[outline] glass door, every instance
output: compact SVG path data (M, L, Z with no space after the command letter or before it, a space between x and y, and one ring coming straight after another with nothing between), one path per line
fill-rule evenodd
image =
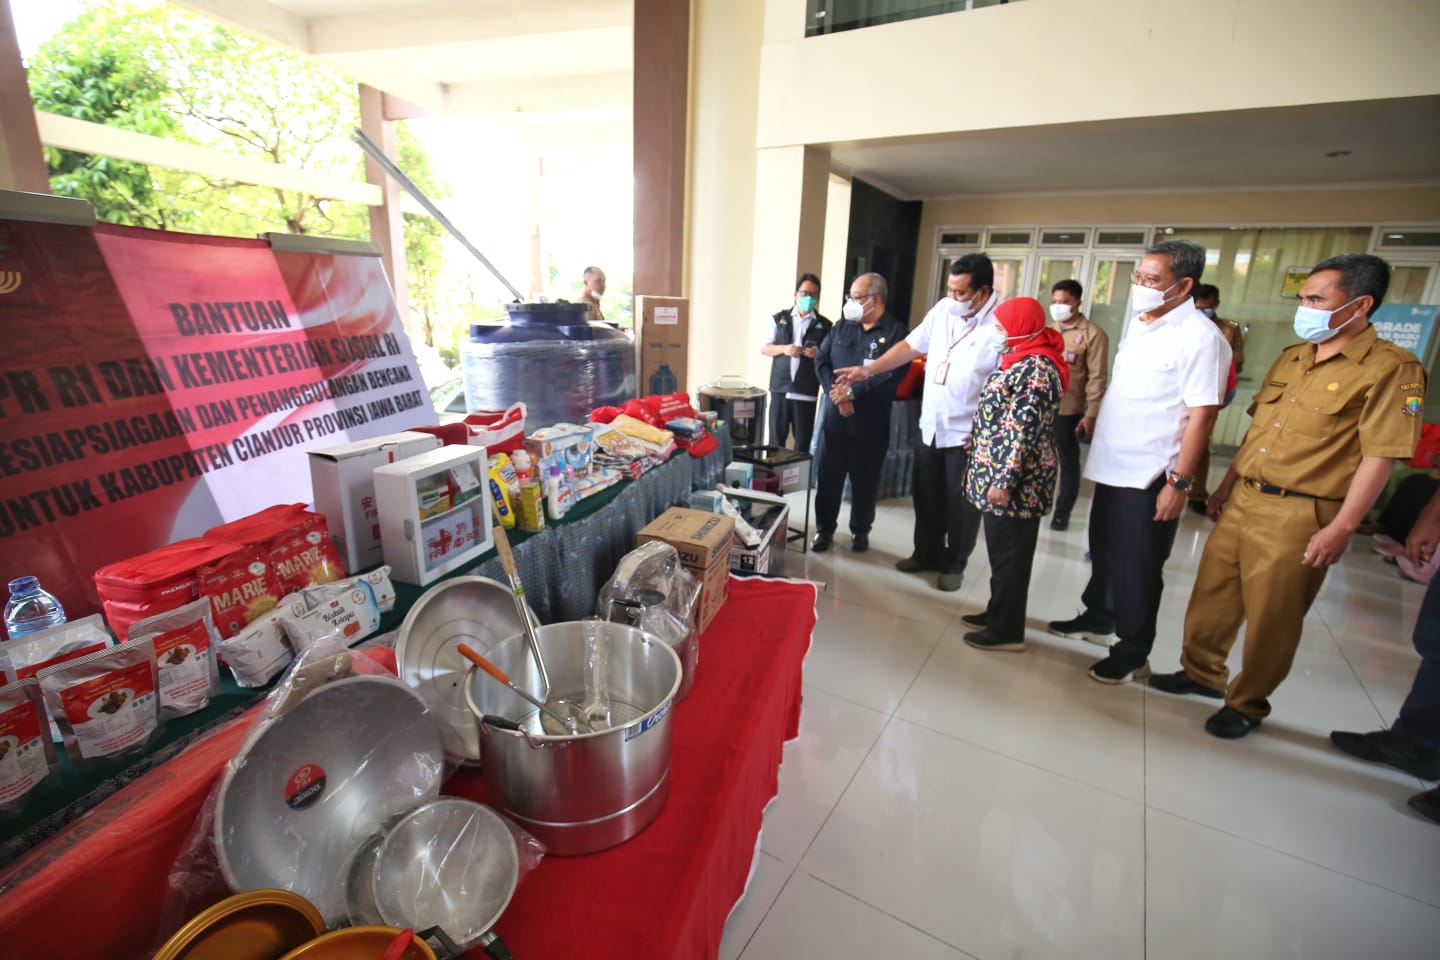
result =
M1140 257L1134 254L1119 255L1097 252L1086 289L1086 299L1090 305L1086 316L1105 331L1110 341L1110 356L1112 360L1124 332L1125 315L1132 274L1138 268Z
M987 251L994 267L994 289L999 293L1001 301L1025 294L1028 270L1030 265L1031 255L1027 253L997 253Z
M1056 282L1068 279L1075 279L1083 283L1085 257L1082 253L1072 255L1041 255L1039 259L1039 268L1037 272L1037 281L1028 295L1034 296L1043 305L1049 306L1051 289Z

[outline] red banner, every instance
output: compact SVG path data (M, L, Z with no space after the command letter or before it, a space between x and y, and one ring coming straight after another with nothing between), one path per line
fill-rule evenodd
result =
M279 502L311 501L306 449L348 442L436 421L379 262L374 257L272 252L265 241L204 237L101 225L95 229L0 219L0 558L0 579L32 573L61 598L71 618L99 609L90 574L97 568Z

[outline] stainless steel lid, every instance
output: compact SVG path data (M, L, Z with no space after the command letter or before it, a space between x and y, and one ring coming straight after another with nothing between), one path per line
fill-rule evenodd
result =
M462 641L482 654L500 641L523 632L524 626L516 612L510 588L488 578L472 576L449 579L428 590L410 610L400 629L395 650L400 675L432 709L440 723L446 752L465 761L480 761L480 739L476 721L465 705L464 684L470 665L456 650Z

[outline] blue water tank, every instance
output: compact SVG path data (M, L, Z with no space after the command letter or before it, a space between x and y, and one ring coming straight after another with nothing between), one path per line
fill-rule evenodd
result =
M585 422L593 408L619 404L635 396L635 352L633 336L608 325L588 322L585 304L563 303L514 303L507 305L509 323L472 325L470 338L460 344L467 411L504 409L518 401L528 405L526 432L559 422Z

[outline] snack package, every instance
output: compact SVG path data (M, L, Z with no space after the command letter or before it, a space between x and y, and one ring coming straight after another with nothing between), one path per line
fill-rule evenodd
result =
M324 515L307 510L303 504L280 504L211 529L205 536L245 546L262 547L283 595L316 584L331 582L346 576L339 554L330 537Z
M287 667L295 657L281 622L282 611L298 598L288 596L276 607L249 624L231 638L221 640L218 645L219 656L241 687L252 688L266 685Z
M36 676L41 669L104 650L114 643L99 613L87 617L55 626L6 643L5 648L10 660L13 679L22 680Z
M277 605L284 592L270 565L270 550L265 546L251 544L200 570L201 592L211 605L214 625L222 637L230 637L245 625ZM132 626L130 636L136 636Z
M297 526L270 543L270 563L278 577L282 593L294 592L310 586L332 582L344 578L346 574L337 549L330 537L326 520L323 515L306 511Z
M545 519L544 495L540 482L530 481L522 487L519 500L518 523L520 529L527 532L537 532L545 528Z
M222 637L213 624L210 602L202 599L175 610L135 623L128 636L131 641L150 641L153 647L158 675L162 717L183 716L196 712L207 706L210 698L219 693L218 645Z
M281 624L293 648L299 654L325 638L340 637L345 646L352 646L379 630L380 615L374 592L369 583L362 581L356 582L352 589L341 592L322 601L316 607L310 608L303 597L280 608Z
M47 721L43 695L37 680L31 679L0 687L0 810L10 811L21 809L23 798L56 772L56 752L51 738L45 732Z
M507 529L512 529L517 525L504 467L509 465L509 458L502 453L489 457L488 468L488 486L490 491L495 522Z
M51 714L59 723L70 758L75 761L106 757L143 747L158 728L160 702L153 646L149 641L132 641L39 671L38 679Z
M307 602L308 607L312 608L354 587L356 583L362 581L369 584L374 594L378 609L381 614L387 613L394 609L396 598L396 592L389 576L391 569L389 565L383 565L373 570L361 575L321 586L309 588L302 592Z

